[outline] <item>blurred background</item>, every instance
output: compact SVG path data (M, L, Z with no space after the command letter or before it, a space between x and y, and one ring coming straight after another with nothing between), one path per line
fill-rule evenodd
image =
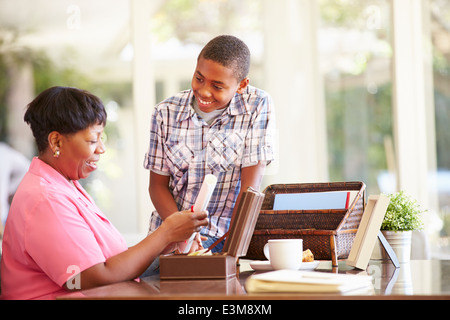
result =
M252 51L251 84L269 92L274 99L277 117L277 161L268 167L262 189L271 184L334 181L363 181L367 186L367 194L389 193L402 189L417 199L427 209L425 230L432 258L450 258L450 76L450 0L440 0L140 0L0 0L0 140L5 148L0 150L0 158L7 159L7 146L29 160L37 154L31 132L22 119L26 105L42 90L55 85L79 87L90 91L102 99L108 111L106 151L96 172L82 183L115 226L123 233L130 245L146 234L152 205L148 193L148 171L143 168L144 155L148 147L150 117L155 103L189 87L199 51L210 39L219 34L233 34L245 41ZM2 219L6 217L7 209L1 209ZM2 166L2 175L7 175L6 166ZM11 199L11 193L1 197Z

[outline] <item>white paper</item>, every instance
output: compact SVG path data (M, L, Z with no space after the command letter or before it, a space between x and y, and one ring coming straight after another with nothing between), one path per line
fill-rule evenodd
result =
M314 272L287 270L279 270L260 274L254 274L247 279L245 285L247 292L251 293L272 292L308 292L323 293L328 292L341 293L354 291L369 293L373 288L371 276L327 273L323 272Z
M207 174L209 175L206 175L198 195L194 205L193 211L196 212L201 211L205 211L214 190L217 182L217 178L213 175L211 174Z
M193 208L193 212L205 211L209 202L216 185L217 181L217 177L211 174L206 175L198 195ZM187 244L184 249L183 253L188 253L192 245L192 243L195 237L196 233L193 233L187 242Z

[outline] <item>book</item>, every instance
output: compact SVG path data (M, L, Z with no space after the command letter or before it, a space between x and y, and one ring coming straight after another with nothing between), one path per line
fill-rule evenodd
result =
M347 260L346 261L347 265L352 266L356 268L366 270L369 261L379 233L383 219L390 201L388 196L382 194L378 196L370 196L362 217L351 249Z
M278 270L276 271L252 275L246 280L245 287L248 293L339 293L345 293L354 291L363 292L369 292L373 291L372 276L360 275L341 274L322 272L313 272L293 270Z
M317 210L340 209L348 209L358 193L358 191L332 191L328 192L318 192L296 193L275 194L273 210Z

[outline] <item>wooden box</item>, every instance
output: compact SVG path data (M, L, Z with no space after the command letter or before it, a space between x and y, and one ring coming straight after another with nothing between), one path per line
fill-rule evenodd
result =
M225 279L236 275L236 266L238 258L246 255L264 197L264 194L250 188L243 193L237 209L236 214L231 221L229 230L226 234L226 240L224 245L223 252L210 255L192 256L185 254L160 255L160 277L162 280L181 279Z
M278 184L268 186L264 191L265 196L251 242L247 252L246 259L265 260L263 247L269 239L298 238L303 239L303 250L310 249L316 260L332 260L333 266L337 266L338 259L344 259L348 257L365 207L365 184L361 182L337 182L333 183ZM275 194L286 193L330 192L331 191L348 191L354 193L354 198L346 209L308 210L273 210Z

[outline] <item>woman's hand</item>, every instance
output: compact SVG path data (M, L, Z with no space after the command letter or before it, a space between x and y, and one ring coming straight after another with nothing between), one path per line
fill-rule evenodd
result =
M179 242L184 241L190 237L194 233L199 231L201 226L207 226L208 223L207 214L206 212L200 212L183 211L179 212L175 212L164 220L160 227L164 229L164 233L169 237L170 242Z

